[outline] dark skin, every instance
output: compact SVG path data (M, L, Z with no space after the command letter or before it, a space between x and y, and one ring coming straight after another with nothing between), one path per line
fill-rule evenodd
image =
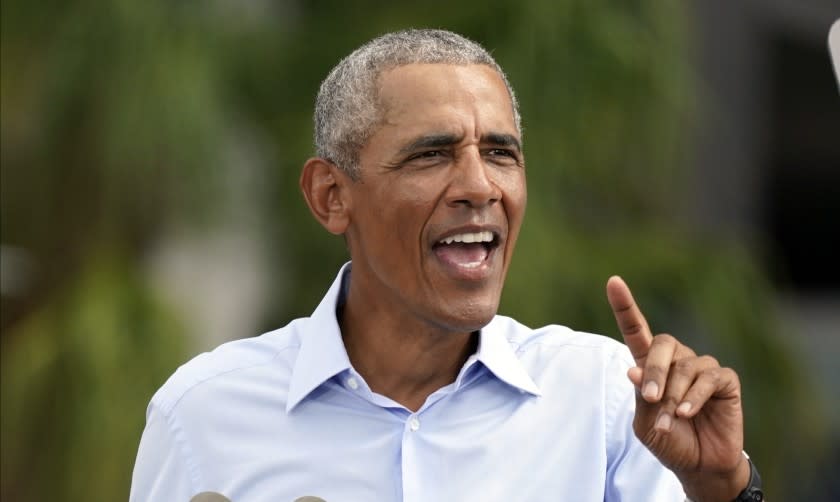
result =
M494 317L527 202L524 163L510 99L501 77L491 68L479 65L412 64L385 71L378 80L384 119L359 152L360 176L356 180L326 159L312 158L305 165L299 182L312 213L329 232L346 237L354 265L349 295L339 322L351 362L373 390L416 412L433 392L453 382L467 358L476 351L476 332ZM637 436L665 466L674 471L693 501L732 501L748 482L750 468L741 455L743 436L739 377L706 355L701 357L669 335L653 336L628 287L616 276L607 283L607 296L622 334L637 364L627 375L638 389L634 429ZM492 232L494 239L487 256L479 263L452 263L442 258L436 244L444 237L469 232Z
M646 447L667 467L676 473L689 497L696 501L732 501L749 483L749 464L741 453L743 446L743 421L739 378L731 368L721 368L718 362L710 356L700 356L668 334L653 336L646 320L634 300L630 290L621 278L614 276L607 282L607 296L624 339L637 364L628 371L628 376L637 389L634 432Z
M380 100L386 105L383 123L360 151L360 179L355 180L325 159L309 159L300 180L312 212L330 232L346 236L354 266L347 303L341 320L343 337L351 360L371 388L413 410L419 409L431 393L454 381L466 358L475 351L475 332L488 323L496 313L504 279L524 213L526 198L524 166L512 109L504 83L493 69L483 66L411 65L388 71L380 77ZM478 267L460 267L445 263L435 251L435 244L448 234L487 230L497 235L491 254Z

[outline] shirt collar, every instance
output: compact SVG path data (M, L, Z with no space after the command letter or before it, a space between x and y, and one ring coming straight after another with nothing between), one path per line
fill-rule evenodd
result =
M286 409L288 413L309 394L319 386L334 376L350 368L350 362L344 346L336 314L337 306L344 302L345 292L349 283L350 263L346 263L341 269L325 296L308 320L301 334L301 344L291 377Z
M528 373L515 353L514 348L505 335L504 330L500 328L499 323L495 322L498 318L494 318L491 322L480 331L477 359L499 379L511 386L535 396L541 396L541 391Z
M351 269L351 262L343 266L323 299L308 320L307 325L301 337L301 345L291 377L286 409L288 413L317 387L336 375L352 367L344 345L335 311L339 304L343 304L349 284ZM498 378L513 387L536 396L542 395L540 390L526 371L502 329L492 321L480 331L478 352L475 357Z

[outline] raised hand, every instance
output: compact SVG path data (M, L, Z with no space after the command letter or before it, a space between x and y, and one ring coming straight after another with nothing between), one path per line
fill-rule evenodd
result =
M628 371L628 377L636 387L636 412L633 425L635 434L663 465L672 470L682 482L688 496L694 501L733 501L749 482L749 466L743 456L743 422L740 381L732 369L722 368L712 356L699 356L668 333L653 336L645 318L636 304L628 287L620 277L612 276L607 283L607 296L624 339L637 365Z

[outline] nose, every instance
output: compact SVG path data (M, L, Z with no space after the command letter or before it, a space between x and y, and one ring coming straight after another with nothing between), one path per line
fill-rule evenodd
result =
M447 204L453 207L461 205L476 208L487 206L499 201L502 196L501 190L491 176L492 167L487 165L477 150L470 149L470 151L465 152L458 158L453 167L453 178L450 184L447 196Z

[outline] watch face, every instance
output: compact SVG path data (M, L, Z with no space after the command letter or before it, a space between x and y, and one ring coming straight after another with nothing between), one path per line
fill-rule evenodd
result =
M762 490L758 488L753 487L747 489L737 500L736 502L760 502L764 501L764 495Z

